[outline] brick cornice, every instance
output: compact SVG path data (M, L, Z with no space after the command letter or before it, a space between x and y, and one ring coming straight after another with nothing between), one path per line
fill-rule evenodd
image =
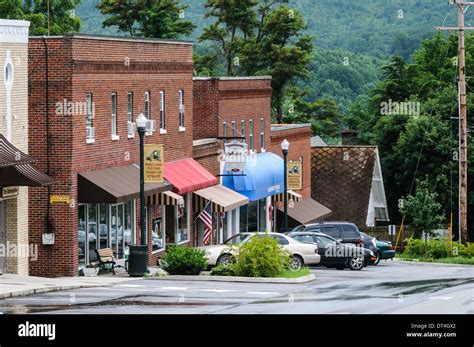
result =
M180 73L192 73L193 69L193 63L184 62L130 62L128 63L124 61L99 61L79 60L73 59L74 73L79 74L88 74L93 73L98 74L117 73L121 74L134 73L151 73L155 74Z
M268 88L257 88L235 89L229 89L219 90L219 99L233 99L252 98L256 98L271 97L272 93L272 88L270 87Z

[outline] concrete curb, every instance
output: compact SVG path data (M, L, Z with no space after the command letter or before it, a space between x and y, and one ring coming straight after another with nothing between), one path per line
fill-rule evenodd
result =
M314 274L304 276L297 278L274 278L254 277L256 278L248 277L226 276L219 276L197 275L193 276L181 275L158 276L156 277L145 277L146 280L167 280L190 281L204 281L227 282L257 283L265 283L288 284L297 284L311 282L315 280L316 278Z
M394 262L395 261L405 264L414 265L429 266L433 266L444 267L442 266L449 267L460 267L473 268L474 270L474 265L462 264L441 263L433 262L423 262L415 260L405 260L394 258Z
M63 285L47 287L36 288L20 290L17 290L5 293L0 293L0 300L15 297L27 296L35 294L41 294L51 292L70 290L77 289L85 288L102 287L111 286L122 282L114 282L112 283L103 283L91 284Z

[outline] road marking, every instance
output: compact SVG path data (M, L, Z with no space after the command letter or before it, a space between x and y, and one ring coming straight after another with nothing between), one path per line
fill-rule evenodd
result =
M158 287L155 289L162 290L172 290L181 291L185 291L189 289L188 287Z
M116 285L119 287L136 288L145 287L144 285L138 285L124 284L120 284L122 285Z
M196 289L196 291L203 292L212 292L219 293L232 292L236 292L233 290L217 289Z
M278 292L253 292L249 291L248 293L247 291L247 294L256 295L280 295L280 293Z
M438 296L434 297L429 297L429 299L434 300L449 300L453 298L454 297L446 296Z

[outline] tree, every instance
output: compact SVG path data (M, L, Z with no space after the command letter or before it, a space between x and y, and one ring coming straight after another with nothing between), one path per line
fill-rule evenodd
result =
M31 22L29 31L30 35L48 35L48 15L47 6L48 0L4 0L0 2L0 18L26 20ZM49 23L51 35L60 35L72 32L78 32L80 29L81 22L79 17L75 15L75 9L82 0L49 0L49 7L50 19Z
M180 6L178 0L136 0L132 1L103 0L96 6L102 14L110 16L103 22L103 27L117 26L119 31L128 33L132 36L140 36L154 38L177 39L184 35L188 35L194 30L195 26L192 22L185 20L185 10L188 6Z
M442 205L437 200L438 194L430 190L430 183L423 181L418 183L418 185L414 195L409 195L404 201L400 211L403 215L405 215L411 226L415 232L415 237L419 238L423 232L430 235L432 231L440 227L441 224L444 220L444 214L442 210Z

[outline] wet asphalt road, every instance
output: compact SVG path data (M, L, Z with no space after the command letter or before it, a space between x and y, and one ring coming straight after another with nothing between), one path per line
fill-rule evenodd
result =
M382 261L380 265L357 271L316 268L311 270L317 277L316 281L304 284L256 284L217 282L146 280L131 281L107 287L100 287L47 293L25 297L0 300L0 312L6 314L24 313L73 314L210 314L316 314L320 313L349 314L376 314L380 313L411 314L474 314L474 267L467 267L405 264L395 261Z

